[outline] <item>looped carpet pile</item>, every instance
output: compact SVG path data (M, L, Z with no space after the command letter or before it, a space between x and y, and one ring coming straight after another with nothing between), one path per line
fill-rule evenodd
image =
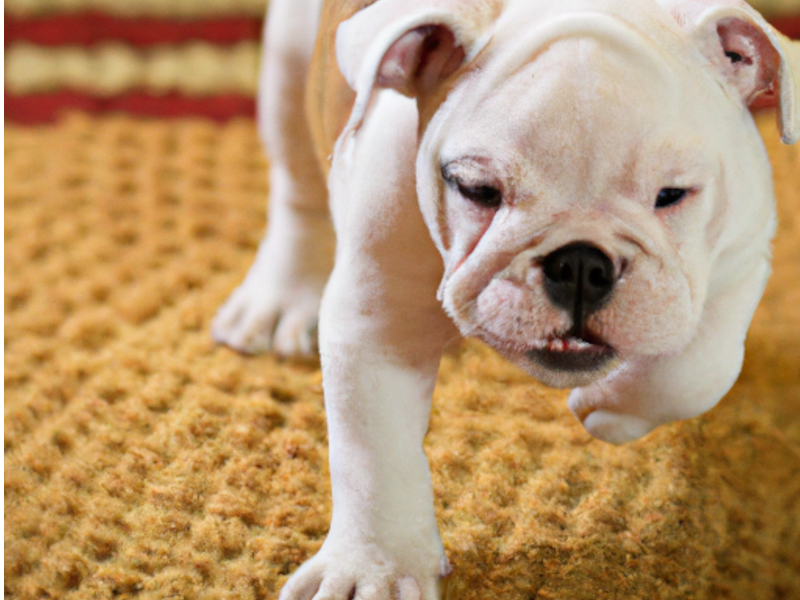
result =
M218 124L203 120L143 121L117 116L89 117L76 114L49 127L5 127L5 597L13 599L195 598L199 600L275 598L284 578L322 544L330 515L325 419L319 366L262 356L245 357L211 343L207 326L216 309L247 271L264 226L265 164L249 118ZM800 220L800 149L779 146L771 115L761 123L775 168L781 223L775 247L775 272L751 330L743 374L733 391L705 417L663 427L639 442L615 448L589 437L565 408L565 393L544 388L476 342L464 342L444 357L426 446L433 471L437 511L446 548L456 569L446 591L454 599L800 599Z
M4 599L274 599L287 576L321 546L330 517L325 418L319 365L279 360L273 356L243 357L210 342L208 321L249 267L265 225L266 169L252 120L262 8L260 0L5 0L4 5L4 416ZM443 361L426 445L433 471L437 513L455 573L447 582L447 597L454 600L792 600L800 597L800 158L800 148L780 146L771 115L762 117L761 125L774 166L781 222L775 247L775 272L751 329L744 372L734 390L706 417L665 426L639 442L616 448L591 439L566 410L564 393L543 388L477 342L454 346ZM799 0L760 0L756 3L789 35L800 35ZM95 113L58 117L68 107ZM111 113L157 116L148 121Z

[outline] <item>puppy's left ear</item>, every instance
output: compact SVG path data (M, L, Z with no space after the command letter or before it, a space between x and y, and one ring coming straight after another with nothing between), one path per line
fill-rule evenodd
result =
M364 117L371 97L376 88L391 88L409 97L420 97L431 93L446 79L478 53L488 40L486 33L497 12L496 3L489 1L469 3L458 0L381 0L360 11L339 26L336 38L336 52L340 70L356 94L356 101L351 115L350 126L357 126Z
M680 24L690 29L702 52L721 73L726 82L737 92L745 105L753 109L777 107L778 124L783 142L789 144L797 143L800 138L800 43L792 41L778 32L757 12L745 3L737 0L719 0L710 7L708 1L681 2L673 5L673 12Z

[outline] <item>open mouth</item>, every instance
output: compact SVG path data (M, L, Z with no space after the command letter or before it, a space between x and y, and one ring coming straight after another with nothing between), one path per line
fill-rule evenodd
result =
M567 336L546 340L537 341L532 349L527 352L527 356L536 363L548 369L573 372L590 371L600 370L616 357L615 351L609 346L597 340L589 340L574 336L568 335Z

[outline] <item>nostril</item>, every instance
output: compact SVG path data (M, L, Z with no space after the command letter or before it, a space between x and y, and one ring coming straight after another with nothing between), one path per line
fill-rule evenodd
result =
M591 285L596 286L603 286L605 278L601 270L596 268L597 269L592 269L589 273L588 280Z
M557 284L575 285L577 282L579 263L577 255L568 252L564 253L556 252L546 258L543 263L543 269L546 279Z
M601 267L598 267L593 269L589 272L588 281L592 286L599 287L604 287L613 285L611 274Z

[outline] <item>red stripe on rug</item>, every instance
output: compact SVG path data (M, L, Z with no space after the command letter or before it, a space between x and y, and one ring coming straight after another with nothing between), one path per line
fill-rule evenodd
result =
M796 39L800 39L800 15L794 15L794 16L772 19L771 22L776 29L788 37Z
M109 98L98 98L87 94L71 91L63 91L54 93L21 95L5 94L5 120L22 125L31 125L54 122L63 111L76 110L93 113L123 112L146 117L172 117L199 116L222 122L238 116L255 117L255 100L248 96L231 94L200 98L183 96L175 93L161 96L140 92L133 92Z
M142 46L157 44L177 43L199 39L214 43L229 44L244 40L260 40L263 21L259 18L247 17L228 17L191 20L148 18L121 18L94 11L73 14L62 14L48 17L18 18L6 12L4 21L5 47L16 41L27 41L38 45L53 46L65 44L88 45L103 41L119 41ZM772 24L785 35L800 39L800 14L772 19Z
M218 44L230 44L245 40L260 40L263 20L249 17L227 17L216 19L188 20L148 18L120 18L97 12L85 12L76 14L62 14L53 16L21 19L5 13L5 48L12 43L22 41L45 46L72 45L89 45L106 41L114 41L140 46L180 43L192 40L201 40Z

